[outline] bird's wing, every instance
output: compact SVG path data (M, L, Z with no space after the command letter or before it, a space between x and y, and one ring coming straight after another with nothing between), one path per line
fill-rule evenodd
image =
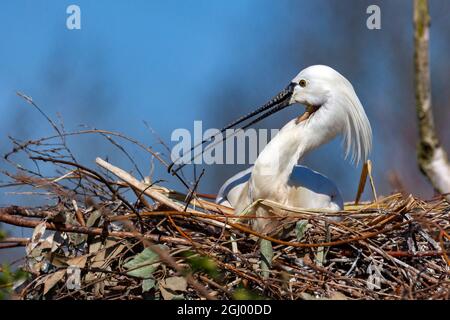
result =
M245 170L239 172L227 180L222 186L219 191L216 199L216 203L221 204L229 205L233 208L235 204L233 199L238 197L238 196L244 187L245 184L250 178L253 167L253 165Z
M296 188L300 188L304 191L306 188L311 193L307 196L310 198L316 195L318 196L329 196L331 202L335 203L339 208L343 208L343 199L339 190L335 184L328 177L309 168L301 165L296 165L293 170L288 181L288 186ZM309 199L309 203L314 199Z
M322 204L328 203L323 198L326 196L330 198L330 202L334 203L339 208L343 208L343 199L337 186L328 177L309 168L301 165L296 165L293 170L289 179L288 185L302 192L302 197L308 197L307 202L314 208L316 203L320 208ZM251 176L253 165L245 170L239 172L227 180L222 186L219 191L216 199L216 203L226 205L231 207L235 207L238 198ZM310 207L306 204L298 204L302 207Z

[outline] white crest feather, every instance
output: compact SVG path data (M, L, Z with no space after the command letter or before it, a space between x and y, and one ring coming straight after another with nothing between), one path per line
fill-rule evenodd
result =
M361 161L365 161L367 160L372 147L372 133L371 126L363 107L350 82L342 76L344 84L341 94L339 98L343 100L340 105L345 109L347 116L347 124L346 129L343 134L343 142L345 150L345 155L346 159L351 153L350 161L357 164Z

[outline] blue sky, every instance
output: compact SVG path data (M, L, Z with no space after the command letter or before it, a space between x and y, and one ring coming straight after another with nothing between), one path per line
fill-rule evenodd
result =
M412 24L411 1L338 1L253 0L231 1L216 0L174 1L105 1L20 0L2 2L0 13L0 112L0 153L4 153L12 147L6 137L8 133L23 140L50 134L52 130L44 120L14 93L20 91L30 96L53 118L60 114L67 130L77 129L80 124L103 129L120 131L158 149L158 144L143 124L145 119L164 140L170 143L170 133L177 128L191 129L195 120L203 120L205 128L212 127L218 128L259 105L283 88L302 68L312 64L328 64L344 74L353 84L366 109L374 130L374 148L372 156L377 186L383 194L391 192L388 173L395 170L413 190L430 197L432 192L415 165L415 131L414 96L412 89ZM448 112L446 108L449 67L449 2L445 0L431 2L433 24L431 50L434 95L438 127L444 131ZM359 170L343 160L339 140L308 156L307 164L335 180L347 201L353 198L358 182ZM109 155L113 162L127 169L132 169L131 164L103 139L81 138L68 141L84 164L94 168L94 157ZM200 187L201 192L215 193L226 178L244 167L232 166L214 166L208 168ZM382 29L374 31L366 29L366 7L377 3L382 9ZM82 30L67 30L66 25L66 7L76 3L81 9ZM299 113L291 108L258 125L263 128L278 128ZM149 158L133 149L132 154L144 172L149 170ZM180 187L158 167L154 179L167 178L169 186ZM0 196L0 205L10 204L11 200L28 202L24 197L14 198ZM443 143L448 147L450 143L444 134ZM11 168L1 163L0 168Z

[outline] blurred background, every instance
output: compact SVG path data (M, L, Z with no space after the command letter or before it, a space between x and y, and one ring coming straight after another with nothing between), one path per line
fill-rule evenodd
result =
M26 140L52 135L53 130L40 114L15 93L19 91L29 96L55 121L63 121L66 131L81 130L83 126L121 132L169 156L146 125L144 120L170 147L177 143L170 141L172 131L178 128L193 130L194 120L203 120L203 129L221 127L264 102L278 92L302 69L313 64L326 64L336 69L351 81L364 106L372 125L374 136L372 159L374 167L374 178L378 194L390 194L399 188L425 198L433 197L433 189L419 171L416 160L417 131L413 82L413 42L412 1L354 1L246 0L238 1L206 0L184 1L106 1L18 0L2 2L0 13L0 152L2 156L13 148L8 136ZM446 149L450 151L450 121L448 84L450 79L450 2L446 0L431 0L430 5L432 23L430 48L433 106L438 133ZM329 177L339 186L346 201L354 200L361 168L356 168L344 160L339 139L308 155L305 164ZM131 171L133 167L124 154L101 137L86 136L67 139L69 146L82 164L95 169L95 156L106 157L114 164ZM242 165L211 165L197 167L207 169L198 189L202 193L216 193L226 178L248 166ZM182 191L186 190L156 162L153 172L150 157L134 147L129 152L145 175L152 173L153 180L165 179L164 185ZM256 128L280 128L304 109L291 107L259 123ZM12 194L12 188L0 188L0 207L13 204L36 205L39 200L30 196ZM81 30L67 30L66 25L66 8L73 3L81 8ZM381 7L381 30L368 30L366 8L373 3ZM0 252L0 262L18 255L23 249ZM29 230L9 229L10 235L30 234ZM1 159L0 170L16 170ZM192 177L192 166L185 169L186 176ZM0 184L7 183L8 178L0 174ZM370 199L371 193L368 187L363 199Z

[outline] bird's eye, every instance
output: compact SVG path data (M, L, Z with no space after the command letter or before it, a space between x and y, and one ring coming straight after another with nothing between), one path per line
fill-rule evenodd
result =
M302 79L299 81L299 85L302 87L305 87L306 85L306 80Z

